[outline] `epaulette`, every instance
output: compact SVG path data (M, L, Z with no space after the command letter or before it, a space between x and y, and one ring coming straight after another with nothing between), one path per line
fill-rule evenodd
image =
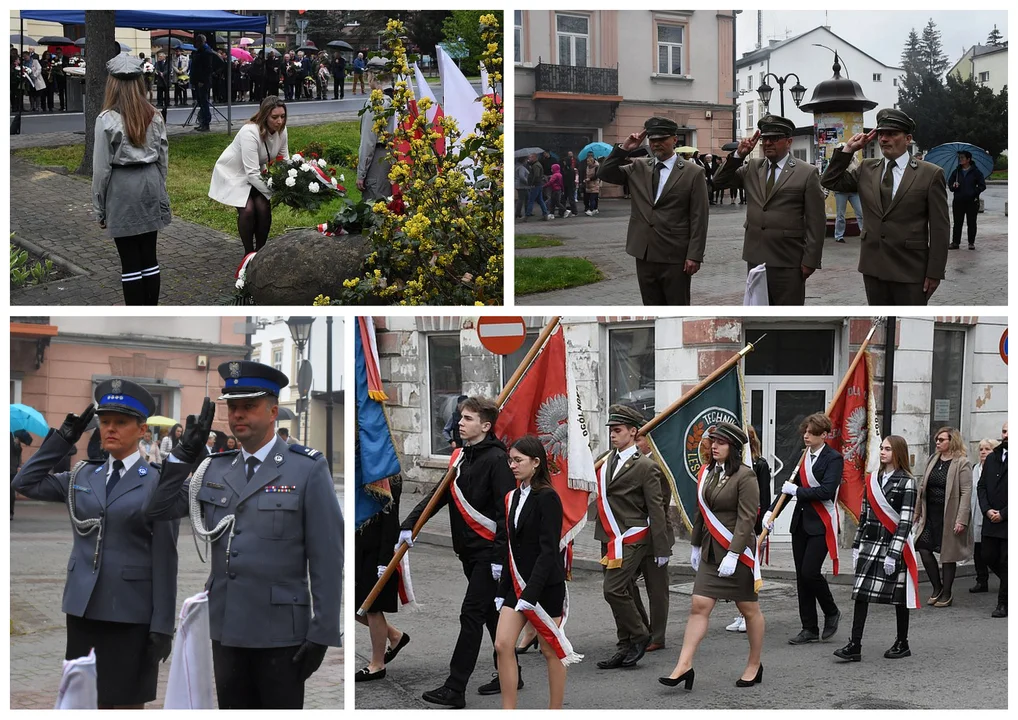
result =
M298 454L312 458L317 458L321 456L321 452L312 448L296 444L289 445L289 450Z

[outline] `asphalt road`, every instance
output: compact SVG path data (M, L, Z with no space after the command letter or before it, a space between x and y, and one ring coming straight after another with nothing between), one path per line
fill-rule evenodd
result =
M1007 620L989 618L995 602L996 579L991 579L991 594L969 595L970 578L959 579L953 608L924 608L911 612L911 658L894 661L881 657L894 640L894 613L890 606L872 606L863 641L863 662L846 664L837 663L831 653L848 641L852 611L849 585L834 585L835 598L843 612L841 627L831 642L791 647L785 640L799 631L794 584L766 580L760 599L767 623L763 660L765 669L763 684L745 690L734 686L745 664L748 646L745 636L723 630L734 616L734 606L719 603L695 661L696 677L692 693L662 687L656 677L669 674L678 656L690 601L688 578L676 578L672 591L667 648L648 655L632 670L598 670L596 662L614 653L615 633L610 611L602 596L600 573L580 570L569 586L572 613L565 628L568 638L585 659L569 668L564 707L574 709L621 708L645 709L708 708L890 709L1007 708ZM419 543L412 552L413 583L422 612L391 615L390 621L410 634L412 640L393 661L384 680L355 685L356 708L389 710L433 708L419 696L443 683L458 630L458 610L465 587L460 564L450 549ZM546 708L548 696L544 659L532 650L520 658L525 684L519 695L520 708ZM491 644L483 640L479 663L468 685L468 709L500 708L500 696L479 696L475 688L489 679ZM367 630L358 624L350 662L357 670L365 665L371 648Z

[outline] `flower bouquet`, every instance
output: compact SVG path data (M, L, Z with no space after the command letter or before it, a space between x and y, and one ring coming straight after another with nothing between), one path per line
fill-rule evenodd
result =
M327 236L335 236L358 233L363 235L375 224L377 216L374 212L372 203L363 200L356 203L349 201L344 202L344 207L333 216L332 220L317 226L319 232Z
M261 173L272 193L271 205L284 204L297 209L315 211L323 204L336 197L346 197L346 189L337 180L334 168L330 167L326 161L314 155L306 158L300 154L295 154L289 158L278 157L269 163Z
M154 76L155 70L154 66L151 62L147 61L143 64L143 73L147 82L151 83Z
M235 292L232 298L231 304L236 306L241 305L253 305L254 301L247 286L247 267L256 254L256 252L251 252L246 255L238 267L235 276Z

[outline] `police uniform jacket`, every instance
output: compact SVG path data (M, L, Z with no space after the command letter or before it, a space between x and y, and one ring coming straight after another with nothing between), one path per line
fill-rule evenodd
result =
M826 225L825 199L816 168L788 155L769 195L766 189L767 176L770 171L770 161L765 158L743 159L732 153L714 179L715 189L744 186L748 205L742 258L752 265L765 264L772 267L799 267L820 268Z
M944 279L951 231L944 172L939 166L912 158L906 164L898 187L886 212L882 208L880 186L884 170L884 158L863 159L857 166L851 167L852 154L839 150L834 153L821 179L822 186L836 192L858 193L863 207L864 229L860 237L859 272L886 281L904 283L922 283L925 278Z
M265 648L296 646L306 639L321 645L339 647L343 553L343 519L326 459L318 451L298 445L289 446L278 437L249 483L241 451L227 451L209 457L198 496L206 529L211 529L227 515L234 514L237 522L227 559L228 531L211 545L211 573L205 587L209 597L211 639L230 647ZM161 482L147 511L151 518L187 516L189 483Z
M790 532L799 532L809 535L824 535L826 530L822 520L810 501L815 500L823 501L834 500L842 480L844 461L842 455L824 443L812 467L813 475L819 483L819 487L811 488L800 485L794 498L795 504L790 525ZM769 509L773 510L781 496L779 492ZM809 462L808 453L801 462Z
M879 520L868 501L868 492L863 495L862 511L852 547L859 550L859 559L855 569L853 599L875 603L904 605L906 600L906 575L902 554L909 535L912 530L915 514L917 491L916 480L903 470L896 470L888 477L879 476L880 487L888 502L900 516L900 521L894 533L888 531ZM886 557L895 558L897 573L888 577L884 571L883 563Z
M658 200L654 201L653 176L656 160L652 158L638 158L626 165L621 164L630 160L627 152L617 145L603 161L598 172L598 179L621 185L625 183L627 176L631 195L631 216L628 228L626 252L633 257L652 262L683 265L686 260L703 262L709 217L708 191L703 168L677 157Z
M110 459L105 462L90 459L81 464L74 481L75 514L78 519L103 518L103 535L96 563L97 530L84 538L74 531L61 609L66 614L93 620L149 625L150 632L173 635L176 613L175 601L178 560L176 545L179 521L153 521L146 518L143 510L160 478L159 469L140 458L128 469L107 497L106 488ZM67 502L71 472L51 474L50 469L70 451L71 447L59 433L53 433L11 482L15 490L32 499L54 502ZM167 469L167 475L179 482L186 476L187 467Z
M705 501L709 509L733 535L729 548L725 550L707 529L698 504L691 536L692 547L701 547L704 557L711 557L709 551L713 550L714 563L720 563L728 551L740 554L748 547L755 552L755 538L754 529L759 503L759 488L755 472L748 466L740 465L735 474L729 477L722 474L717 482L704 487ZM711 476L709 471L703 482L708 482Z
M670 557L672 544L668 542L668 530L662 497L661 470L655 461L636 452L621 465L607 484L607 502L622 532L634 527L647 526L649 517L650 539L654 557ZM605 543L609 539L599 519L595 524L595 539ZM610 462L613 451L605 457L605 464Z

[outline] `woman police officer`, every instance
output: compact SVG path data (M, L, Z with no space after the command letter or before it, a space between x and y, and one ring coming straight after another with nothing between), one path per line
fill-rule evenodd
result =
M147 429L145 422L156 404L145 388L118 378L101 383L94 392L98 407L90 404L79 417L71 413L13 479L12 487L31 499L68 503L74 534L62 604L67 622L66 660L81 657L95 649L99 708L141 708L156 697L158 662L169 657L174 627L177 565L176 542L179 522L147 522L143 508L159 477L159 470L142 459L137 445ZM54 466L76 444L96 413L99 417L99 428L108 459L82 461L71 472L51 473ZM187 473L189 467L181 465L166 471Z

